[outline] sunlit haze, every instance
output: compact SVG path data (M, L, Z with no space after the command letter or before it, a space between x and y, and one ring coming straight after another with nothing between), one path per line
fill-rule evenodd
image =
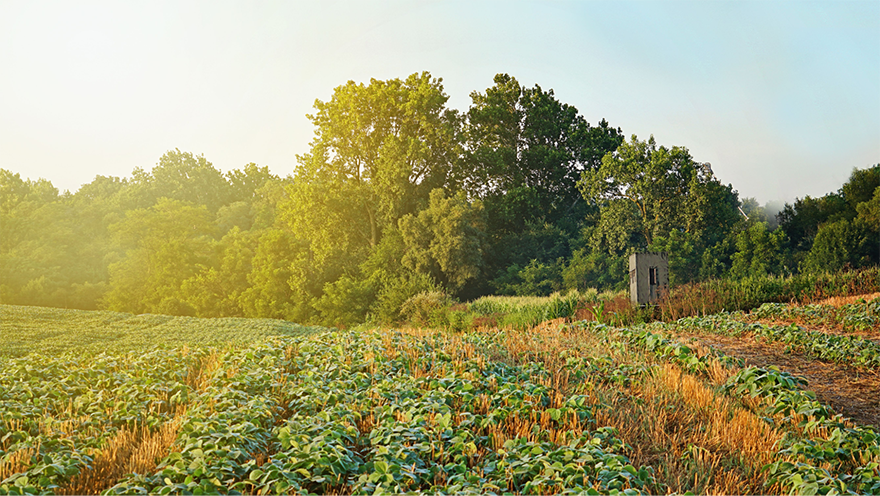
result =
M558 100L575 106L591 124L603 119L644 140L652 133L659 144L686 146L697 161L710 162L719 180L762 202L823 195L840 187L854 169L880 163L880 1L809 2L667 2L590 1L576 2L217 2L84 2L0 1L0 166L31 179L46 178L60 189L74 191L98 175L128 177L135 166L149 170L168 149L178 149L202 155L223 171L255 162L282 176L292 173L297 155L307 152L314 129L306 117L316 99L327 100L335 87L351 80L402 78L423 70L443 79L450 107L467 111L471 91L486 91L496 73L509 73L525 85L554 89Z

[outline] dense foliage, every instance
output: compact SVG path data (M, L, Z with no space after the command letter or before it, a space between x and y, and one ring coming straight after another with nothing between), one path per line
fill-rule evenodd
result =
M463 302L490 294L546 296L556 292L623 289L626 284L626 255L638 250L670 251L672 285L717 278L737 279L864 267L880 262L880 165L855 171L839 191L819 198L804 197L785 207L776 219L751 199L740 200L732 186L719 183L708 164L695 161L686 148L630 138L604 120L593 126L574 107L559 101L552 90L524 86L508 75L497 75L491 88L471 94L472 104L465 113L448 108L441 80L423 72L407 78L339 86L328 101L315 102L315 138L290 175L283 179L254 164L222 174L204 157L177 150L167 152L151 170L135 169L130 178L98 177L75 192L59 192L48 180L23 180L19 174L0 168L0 303L210 317L260 317L343 326L365 321L399 322L410 298L437 293Z

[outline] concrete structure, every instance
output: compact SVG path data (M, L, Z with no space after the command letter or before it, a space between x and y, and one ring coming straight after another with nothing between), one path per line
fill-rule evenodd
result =
M638 305L653 304L657 302L663 293L665 294L669 286L668 253L663 252L633 253L629 259L630 281L630 293L632 303Z

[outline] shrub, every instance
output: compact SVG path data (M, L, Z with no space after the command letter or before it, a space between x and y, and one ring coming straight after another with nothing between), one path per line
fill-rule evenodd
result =
M409 298L401 305L400 314L406 321L417 326L426 327L441 324L446 320L445 315L448 311L449 307L455 303L451 297L440 291L422 291L421 292Z

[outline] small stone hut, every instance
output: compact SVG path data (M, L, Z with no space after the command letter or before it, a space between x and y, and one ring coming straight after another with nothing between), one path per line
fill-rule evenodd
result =
M647 252L645 253L635 253L629 256L630 294L632 303L638 305L655 304L663 294L667 293L669 285L668 252Z

